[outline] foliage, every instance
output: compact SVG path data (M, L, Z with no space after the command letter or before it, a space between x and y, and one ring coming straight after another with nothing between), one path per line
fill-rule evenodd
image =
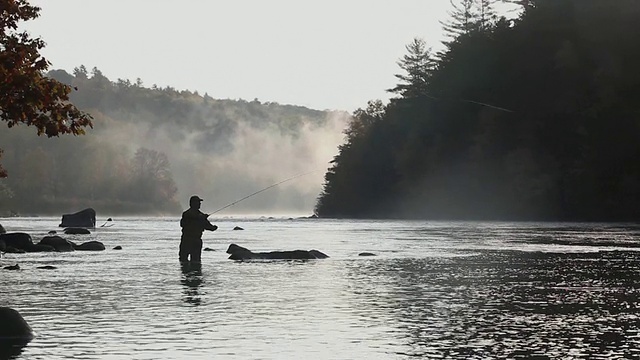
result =
M19 22L38 18L39 8L28 4L27 0L0 0L0 120L7 122L8 127L24 124L36 127L38 135L44 134L49 137L58 136L62 134L84 134L84 128L92 125L91 116L79 110L69 102L69 95L71 87L44 75L50 64L39 52L45 45L41 39L30 37L28 33L17 31ZM0 178L8 176L6 172L0 165Z
M11 175L0 183L0 214L58 214L91 206L102 212L121 214L170 214L178 212L181 206L177 198L179 188L189 188L184 180L195 182L190 188L203 188L202 181L221 181L227 174L218 173L213 165L219 161L223 170L231 172L228 157L241 146L236 140L242 131L253 129L264 137L279 133L283 139L296 139L305 128L312 132L324 126L328 113L297 106L255 101L214 99L207 95L202 96L189 91L177 91L172 88L144 87L140 78L133 82L122 78L112 82L97 67L90 70L81 65L70 74L63 70L51 70L47 76L79 89L71 94L72 103L93 116L94 129L84 136L67 138L46 138L33 136L26 127L17 127L8 132L0 132L0 143L6 148L4 162ZM239 174L228 174L234 180L215 186L221 192L228 191L228 184L237 186ZM238 149L248 153L260 151L263 144L248 144L247 149ZM247 179L246 187L251 191L262 186ZM287 159L279 159L279 165L285 166Z
M132 160L131 170L131 181L133 190L134 200L141 202L150 199L174 199L177 193L177 189L170 168L170 164L166 154L153 150L144 148L140 148L136 152ZM155 206L162 206L161 202Z
M595 0L531 0L523 1L520 16L514 20L477 16L477 1L463 1L454 13L463 16L452 20L458 30L431 66L423 68L421 77L411 73L410 69L421 68L415 40L400 64L407 74L393 90L398 96L376 113L375 122L365 131L351 131L325 178L325 185L316 207L317 215L325 217L389 217L445 219L598 220L638 220L640 214L640 146L640 120L637 105L640 100L640 75L637 71L640 49L634 35L639 28L640 2L629 0L606 2ZM360 121L366 110L356 114L353 121Z
M451 18L448 22L442 22L443 28L447 34L455 39L460 38L478 31L490 30L497 17L495 7L497 0L460 0L459 4L451 1L452 9L449 14Z

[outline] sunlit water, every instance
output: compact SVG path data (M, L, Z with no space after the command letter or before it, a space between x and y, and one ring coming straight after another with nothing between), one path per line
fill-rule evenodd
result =
M341 221L310 219L214 219L219 231L204 233L204 246L216 250L204 252L202 270L182 271L177 260L180 227L177 218L117 218L106 227L97 227L91 235L62 235L78 243L94 239L106 244L106 252L4 254L0 266L19 264L21 271L0 270L0 305L18 309L38 335L22 350L17 359L386 359L433 358L483 359L492 358L640 358L640 325L638 296L640 285L640 227L627 224L569 224L390 221ZM329 259L305 261L272 261L238 262L227 259L226 248L232 242L255 251L317 249L329 255ZM51 230L58 230L59 218L0 218L0 223L10 232L29 232L37 242ZM37 269L44 264L58 267L54 270ZM375 257L357 256L362 252L376 253ZM238 225L246 230L231 230ZM119 244L123 250L111 250Z

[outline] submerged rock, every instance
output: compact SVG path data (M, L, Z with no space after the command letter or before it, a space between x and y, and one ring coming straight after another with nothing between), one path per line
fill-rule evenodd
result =
M26 253L26 251L22 249L17 249L13 247L7 246L5 250L3 251L6 253L12 253L16 254L19 253Z
M55 266L49 265L45 265L43 266L39 266L36 268L41 269L51 270L56 269L58 268Z
M255 253L245 248L235 244L231 244L228 248L226 252L230 254L229 259L236 260L268 259L296 260L317 259L329 258L329 256L317 250L301 250L285 251L259 252Z
M377 256L376 254L368 252L362 252L357 255L359 256L364 256L362 257L373 256Z
M98 241L91 241L80 244L81 245L76 245L75 250L82 251L101 251L106 249L103 243L102 243Z
M25 249L27 253L28 252L54 252L56 251L55 247L49 245L41 244L33 244L32 246L27 249Z
M70 227L71 228L66 228L64 231L65 234L91 234L91 233L88 229L84 228Z

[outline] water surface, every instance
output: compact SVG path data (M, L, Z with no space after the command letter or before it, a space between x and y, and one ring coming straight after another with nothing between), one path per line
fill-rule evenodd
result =
M177 260L179 233L178 218L115 218L110 227L96 228L91 235L61 235L75 242L94 240L103 242L108 250L99 252L4 254L0 267L19 263L21 271L0 270L0 305L18 309L38 335L22 350L17 359L390 359L431 358L477 359L496 358L572 358L607 359L640 357L639 313L638 308L640 226L628 224L512 223L330 220L286 218L214 218L220 230L204 233L204 246L215 250L204 252L202 268L181 268ZM306 261L271 261L239 262L228 260L224 251L231 242L256 251L316 249L330 255L329 259ZM0 218L0 223L10 232L29 232L37 242L51 230L58 230L59 218ZM36 269L44 264L58 267L54 270ZM361 252L375 253L375 257L358 257ZM111 250L119 244L124 250ZM238 225L246 230L231 230Z

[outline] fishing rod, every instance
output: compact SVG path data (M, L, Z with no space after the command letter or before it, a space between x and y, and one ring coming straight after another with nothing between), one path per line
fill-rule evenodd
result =
M296 175L271 185L244 197L225 206L209 214L208 216L210 216L229 207L258 194L276 186L286 182L315 172L320 171L321 170L316 170L312 171Z

